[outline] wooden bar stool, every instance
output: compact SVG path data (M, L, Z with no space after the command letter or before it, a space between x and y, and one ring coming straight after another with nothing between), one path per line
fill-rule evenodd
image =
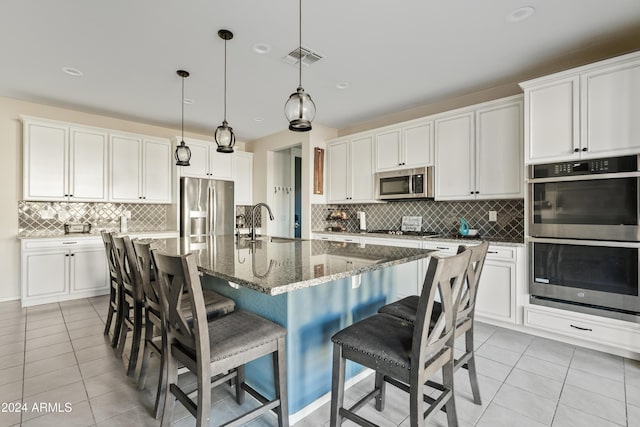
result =
M108 261L110 289L109 298L109 304L107 316L105 323L104 335L108 336L110 333L115 314L115 323L113 333L111 340L111 346L115 348L118 343L119 334L122 317L122 312L118 310L120 294L119 287L120 280L119 278L120 272L115 259L115 255L113 249L112 237L111 233L103 230L101 234L105 249L106 256Z
M376 399L375 407L379 412L384 409L386 383L390 383L409 394L410 408L410 426L425 426L425 420L445 406L449 427L457 426L457 419L454 394L453 364L454 328L455 315L471 254L467 251L455 256L444 258L432 255L417 308L415 324L386 314L376 314L351 325L331 337L334 344L331 401L330 426L334 427L342 424L344 418L363 426L375 426L372 422L355 413L372 399ZM357 402L350 408L344 408L344 392L345 368L347 359L376 371L374 390ZM428 380L442 368L443 386L440 394L435 400L424 393L423 389ZM432 328L431 322L435 296L438 291L441 301L441 312ZM424 410L424 402L429 403L428 410Z
M476 246L458 246L458 254L466 250L471 251L471 258L467 273L467 277L456 316L455 339L465 333L465 352L454 364L454 372L462 367L468 370L474 401L477 405L481 405L481 399L474 354L474 323L475 305L479 282L486 257L488 252L489 242L486 241ZM410 322L415 322L419 296L409 296L395 302L381 307L378 312L392 315ZM432 325L436 321L441 309L440 302L435 302L432 314Z
M248 392L262 404L224 425L244 425L266 412L273 410L278 414L278 426L288 426L288 413L285 346L286 330L278 325L254 314L240 310L212 320L207 319L200 279L193 254L178 256L164 255L152 249L154 260L158 274L163 321L166 326L168 347L164 351L167 364L166 395L161 425L168 425L171 421L175 399L179 400L196 419L196 426L209 426L211 407L211 388L225 384L232 379L236 378L236 400L240 405L244 399L244 391ZM244 382L244 364L266 355L272 355L274 372L275 398L268 400ZM180 363L197 377L197 390L187 390L179 385L177 368ZM193 322L184 321L181 298L189 298L193 316ZM198 391L195 403L188 395L194 391Z

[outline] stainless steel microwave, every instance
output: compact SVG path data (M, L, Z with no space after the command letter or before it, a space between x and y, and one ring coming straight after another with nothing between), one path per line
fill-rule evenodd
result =
M433 171L433 167L416 168L381 172L375 173L375 178L376 200L397 200L423 198L434 198Z

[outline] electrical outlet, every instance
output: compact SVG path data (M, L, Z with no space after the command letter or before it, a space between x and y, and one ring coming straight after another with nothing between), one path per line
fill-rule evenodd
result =
M489 211L489 222L497 222L497 211Z

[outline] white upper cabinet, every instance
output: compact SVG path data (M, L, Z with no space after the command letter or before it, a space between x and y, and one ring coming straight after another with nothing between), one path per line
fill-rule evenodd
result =
M435 172L435 200L460 200L518 198L523 197L522 139L523 135L522 112L522 96L515 96L462 109L451 115L444 114L435 120L436 163Z
M240 151L236 151L234 154L235 158L235 166L234 171L235 175L234 180L235 202L236 205L252 205L253 203L252 191L253 171L253 153Z
M433 165L433 146L432 139L433 126L431 121L419 120L392 127L387 128L382 132L376 134L376 171L384 171L402 169L422 166Z
M218 145L211 142L185 138L184 140L191 150L191 154L190 166L180 166L181 176L215 179L230 180L234 180L234 163L235 155L228 153L220 153L216 151ZM179 144L181 138L176 138L176 142Z
M328 166L327 173L328 203L371 202L374 198L373 159L373 135L360 135L347 139L341 139L329 143L327 149L327 160Z
M634 154L640 152L640 124L637 119L640 115L640 53L634 53L521 83L525 96L525 163L530 164Z
M162 139L150 138L127 134L110 134L110 141L110 201L117 202L171 203L172 161L172 146L170 141Z
M24 177L23 196L25 200L76 201L107 201L107 133L98 129L76 127L69 124L32 118L23 117L24 133Z

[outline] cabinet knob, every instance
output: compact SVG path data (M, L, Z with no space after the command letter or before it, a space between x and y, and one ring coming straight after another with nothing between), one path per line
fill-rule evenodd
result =
M475 191L475 194L479 194L479 191Z
M589 150L585 147L583 148L582 149L583 152L585 152Z
M575 148L574 151L574 152L578 153L576 152L579 152L579 148Z

